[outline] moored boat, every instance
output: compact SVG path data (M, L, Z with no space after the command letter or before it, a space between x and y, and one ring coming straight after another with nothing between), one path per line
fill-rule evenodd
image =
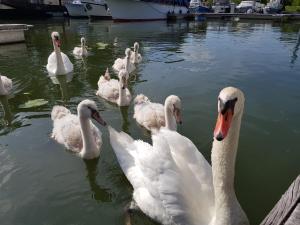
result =
M111 16L110 11L107 4L105 0L82 0L82 5L83 3L87 14L89 18L94 19L111 19Z
M107 0L108 5L111 11L112 16L113 20L118 21L136 21L159 20L166 20L168 14L172 13L177 14L184 14L188 12L189 0L138 0L140 1L132 0Z
M74 0L74 1L66 3L65 6L67 10L70 17L87 17L87 13L86 13L84 5L82 4L80 0Z
M189 11L192 13L207 13L212 11L210 7L204 4L206 3L200 0L191 0L190 3L189 7Z

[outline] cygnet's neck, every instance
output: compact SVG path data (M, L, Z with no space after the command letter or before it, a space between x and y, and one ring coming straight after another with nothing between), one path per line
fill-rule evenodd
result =
M90 118L84 117L83 115L82 117L79 111L79 118L81 131L83 143L83 147L80 153L84 158L90 158L95 157L95 155L98 150L92 131Z
M240 114L233 118L231 124L227 137L222 141L214 140L213 144L212 153L212 158L211 156L212 163L213 181L215 197L215 221L214 225L229 224L233 225L242 224L249 224L247 223L240 223L240 221L248 221L248 220L238 201L236 197L234 186L235 167L235 163L239 137L242 114L240 111Z
M170 130L176 131L177 130L177 126L176 121L175 119L169 103L167 101L164 106L165 120L165 127Z
M118 105L120 106L124 106L126 103L126 88L123 89L122 86L123 88L123 83L122 85L121 81L119 81L119 97L118 102L119 100Z
M82 54L85 54L85 43L83 42L81 42L81 50Z
M134 52L134 63L137 63L138 55L138 48L136 48Z
M66 73L65 72L64 64L63 62L62 55L60 49L56 44L54 40L53 39L53 44L55 55L56 53L57 65L57 72L56 72L58 75Z
M130 60L130 56L126 55L125 60L126 60L125 65L125 70L128 72Z

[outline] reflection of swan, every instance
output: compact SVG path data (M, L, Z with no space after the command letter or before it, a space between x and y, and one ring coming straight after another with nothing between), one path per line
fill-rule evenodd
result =
M140 43L136 42L134 44L134 51L131 55L131 62L136 64L141 62L142 61L142 57L140 53L139 55L139 44Z
M124 132L119 133L109 126L110 137L110 141L123 171L134 188L133 198L141 210L150 217L163 224L216 225L222 224L239 225L245 225L250 224L236 197L234 189L234 175L235 161L238 143L240 127L244 104L244 98L242 92L237 89L229 87L222 90L219 95L218 106L219 115L214 133L214 138L212 150L212 168L196 147L189 139L174 131L163 129L152 135L153 146L140 140L136 141Z
M117 72L118 72L123 69L125 69L129 74L135 70L135 68L134 64L130 62L132 52L128 47L125 51L125 58L120 58L116 59L113 66L111 67Z
M123 122L122 123L122 131L127 132L128 134L129 130L129 126L130 124L128 120L128 111L129 107L120 107L120 110Z
M101 76L99 79L98 84L98 90L95 94L99 96L110 102L118 104L120 106L128 106L130 103L132 98L130 92L127 87L127 85L128 73L124 70L120 70L118 77L119 77L119 81L115 79L112 79L111 80L107 69L105 76Z
M88 100L84 100L77 106L78 116L73 114L66 108L62 106L54 106L51 113L51 117L53 121L53 128L52 137L59 143L64 145L68 149L79 154L83 158L89 159L94 158L99 156L102 143L101 133L97 127L92 123L90 119L93 118L99 123L105 126L106 124L101 117L97 110L97 107L94 101Z
M88 54L88 52L86 48L86 41L84 37L82 37L81 40L81 47L75 47L73 51L73 54L76 56L87 56Z
M65 101L69 99L68 92L68 90L67 83L71 82L73 78L73 73L70 73L66 75L52 76L51 75L49 76L53 84L59 85L60 87L61 92L62 96L62 100Z
M158 103L152 103L147 97L141 94L135 98L134 103L135 103L134 110L134 117L138 123L144 127L149 130L158 129L162 126L167 126L165 127L171 130L177 130L177 126L176 123L182 123L181 118L181 101L178 97L174 95L170 95L170 96L166 98L164 106Z
M70 61L67 55L60 51L60 45L61 45L59 33L57 32L52 32L51 36L53 44L54 50L50 55L48 58L47 70L48 72L49 73L53 75L61 75L69 73L73 71L73 65Z
M7 121L8 124L11 124L12 120L13 120L13 116L10 110L9 103L8 105L8 100L7 96L0 96L0 101L2 105L4 112L4 120Z
M89 160L84 160L84 162L86 166L87 173L87 177L90 187L91 190L93 194L93 198L98 201L105 202L109 202L111 201L111 197L109 193L104 189L100 187L97 183L97 179L96 179L98 171L97 172L97 167L99 159L100 158L95 158L97 159Z
M12 80L8 78L7 77L0 74L0 95L8 95L10 92L12 88Z

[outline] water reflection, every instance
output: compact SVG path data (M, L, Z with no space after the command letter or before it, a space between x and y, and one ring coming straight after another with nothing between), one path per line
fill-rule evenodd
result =
M0 55L7 56L15 56L16 52L18 54L20 54L20 52L25 52L27 51L27 47L25 43L16 43L18 44L1 45L0 46Z
M54 76L49 74L49 76L53 84L59 85L60 87L61 94L63 103L67 104L67 103L70 98L68 94L68 86L67 84L72 81L73 77L73 73L68 73L70 74Z
M108 190L103 188L97 183L97 178L96 180L98 173L97 167L99 159L100 158L95 158L97 159L87 160L83 160L86 166L87 176L87 177L90 187L92 194L92 198L98 201L103 202L111 202L111 198L112 198Z
M121 109L120 110L122 118L122 131L126 132L126 133L130 134L129 131L130 121L129 123L128 116L129 118L128 112L129 106L123 106L119 108Z
M12 119L13 121L13 116L10 109L8 101L8 97L6 96L0 96L0 100L3 110L3 116L1 116L0 129L3 126L7 126L11 125Z
M294 64L297 59L298 55L298 52L300 44L300 28L298 33L297 40L297 41L292 53L291 60L291 64Z

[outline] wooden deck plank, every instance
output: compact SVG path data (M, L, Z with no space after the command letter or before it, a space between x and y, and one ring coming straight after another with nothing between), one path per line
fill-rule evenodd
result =
M291 184L289 188L286 192L277 203L271 211L267 216L262 222L261 225L300 225L300 176L299 174L295 181Z

